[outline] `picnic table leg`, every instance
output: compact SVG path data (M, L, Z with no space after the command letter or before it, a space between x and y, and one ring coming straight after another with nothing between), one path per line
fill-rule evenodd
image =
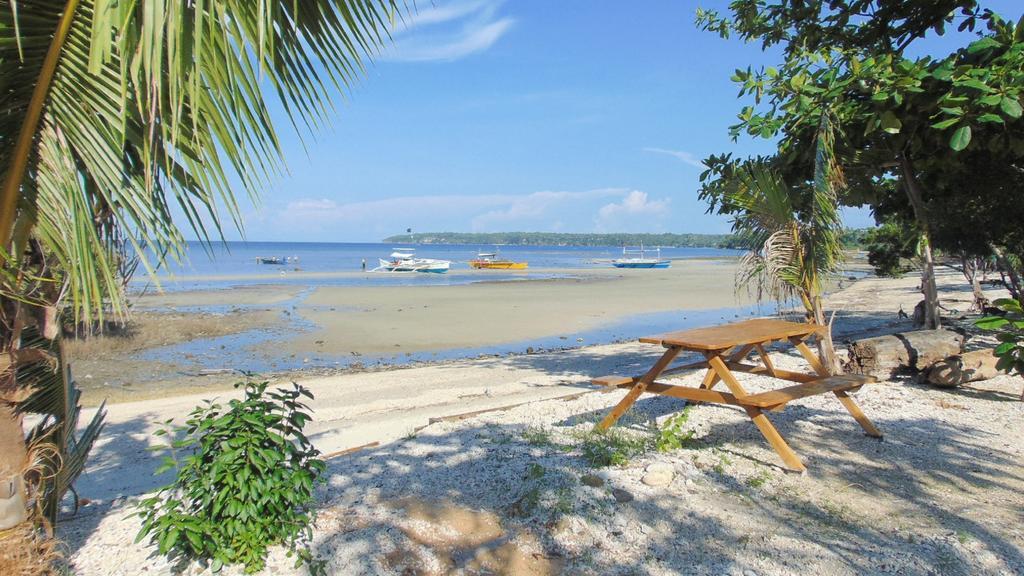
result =
M618 420L635 402L647 387L651 383L674 361L681 351L679 347L670 347L648 372L637 381L627 394L604 418L595 428L599 431L603 431L615 424Z
M778 431L763 412L759 408L753 407L745 407L746 411L749 416L772 447L782 459L786 466L794 471L803 472L806 470L800 459L786 442Z
M861 426L867 435L876 438L883 438L882 434L867 417L861 410L852 397L846 391L834 391L835 395L853 417ZM798 340L793 343L800 352L816 371L823 376L829 376L828 372L810 348L802 340Z
M867 435L876 438L883 438L882 434L873 424L861 410L852 397L848 395L846 391L833 391L836 396L848 411L864 430Z
M779 455L788 468L802 472L806 470L800 459L784 439L760 408L753 406L743 406L746 412L772 447ZM736 398L742 403L742 399L747 395L742 386L728 368L720 356L714 356L708 360L712 368L728 386Z
M715 370L709 368L708 372L705 375L700 387L706 389L712 389L717 382L721 379ZM729 362L738 362L747 356L754 347L754 345L747 345L735 353L729 356ZM709 359L713 356L724 356L734 349L730 348L725 351L713 352L709 352L705 353L705 358Z

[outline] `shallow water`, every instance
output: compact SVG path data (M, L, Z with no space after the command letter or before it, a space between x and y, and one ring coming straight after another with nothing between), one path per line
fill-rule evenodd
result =
M530 280L568 277L564 274L550 273L551 269L589 269L610 267L608 260L622 256L621 247L534 246L499 246L500 257L528 262L531 269L550 270L538 272L475 271L467 264L479 251L493 252L496 247L488 245L411 245L376 243L229 242L213 245L209 256L199 243L188 243L189 262L180 265L171 263L158 274L164 290L186 290L227 288L232 286L268 282L268 275L276 283L296 283L320 286L333 285L379 286L438 285L455 285L486 281ZM367 271L375 268L380 258L387 259L395 247L414 247L418 257L450 260L453 266L447 274L407 273L398 274L388 273L360 274L365 259ZM694 259L738 256L739 251L711 248L663 248L661 257L673 259ZM258 264L259 257L275 257L292 259L285 265ZM132 288L140 290L152 282L140 273L132 282Z

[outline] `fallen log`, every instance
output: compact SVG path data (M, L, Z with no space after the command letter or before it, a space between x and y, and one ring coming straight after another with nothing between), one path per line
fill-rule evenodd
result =
M931 384L938 387L947 388L956 387L964 383L990 379L1002 373L996 367L999 358L993 354L994 350L990 349L984 349L951 356L937 362L929 367L925 373L926 380Z
M941 360L961 352L963 344L963 335L947 330L921 330L854 341L849 346L849 360L845 368L848 373L869 375L881 379L888 379L897 372L904 369L920 371Z

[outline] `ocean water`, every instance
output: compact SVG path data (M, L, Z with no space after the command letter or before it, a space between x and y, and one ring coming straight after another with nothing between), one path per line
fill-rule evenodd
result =
M169 290L224 288L246 284L293 283L308 285L450 285L486 281L508 281L566 276L566 271L608 267L607 260L622 256L620 247L539 246L447 245L415 245L395 243L304 243L278 242L233 242L212 244L209 255L200 243L188 243L188 261L180 264L170 263L159 272L162 288ZM377 266L379 259L388 259L394 248L415 248L418 257L450 260L452 265L448 274L360 274L364 258L368 271ZM493 252L497 248L501 257L517 261L528 261L530 269L520 272L488 271L482 274L467 264L479 252ZM740 251L712 248L662 248L661 257L673 259L732 257ZM257 262L260 257L289 258L286 265L268 265ZM151 282L141 270L133 281L132 287L139 290Z

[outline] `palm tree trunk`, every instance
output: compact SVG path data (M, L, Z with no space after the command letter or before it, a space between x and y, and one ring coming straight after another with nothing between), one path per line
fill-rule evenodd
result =
M39 122L48 96L52 80L66 39L75 15L79 0L67 0L65 8L47 52L38 80L33 89L32 97L24 117L11 161L0 189L0 242L7 246L11 239L16 209L32 146L38 131ZM4 260L3 252L0 252L0 263Z
M820 296L815 296L811 301L811 311L814 323L825 328L822 334L817 337L816 341L819 357L829 374L833 375L842 373L835 350L832 335L832 325L825 320L825 315Z
M922 255L924 262L922 270L922 278L921 289L925 303L925 314L924 327L928 329L938 329L941 325L933 256L930 240L930 231L928 219L924 204L922 191L913 169L912 163L905 153L900 152L899 161L903 177L904 186L911 204L922 235Z

